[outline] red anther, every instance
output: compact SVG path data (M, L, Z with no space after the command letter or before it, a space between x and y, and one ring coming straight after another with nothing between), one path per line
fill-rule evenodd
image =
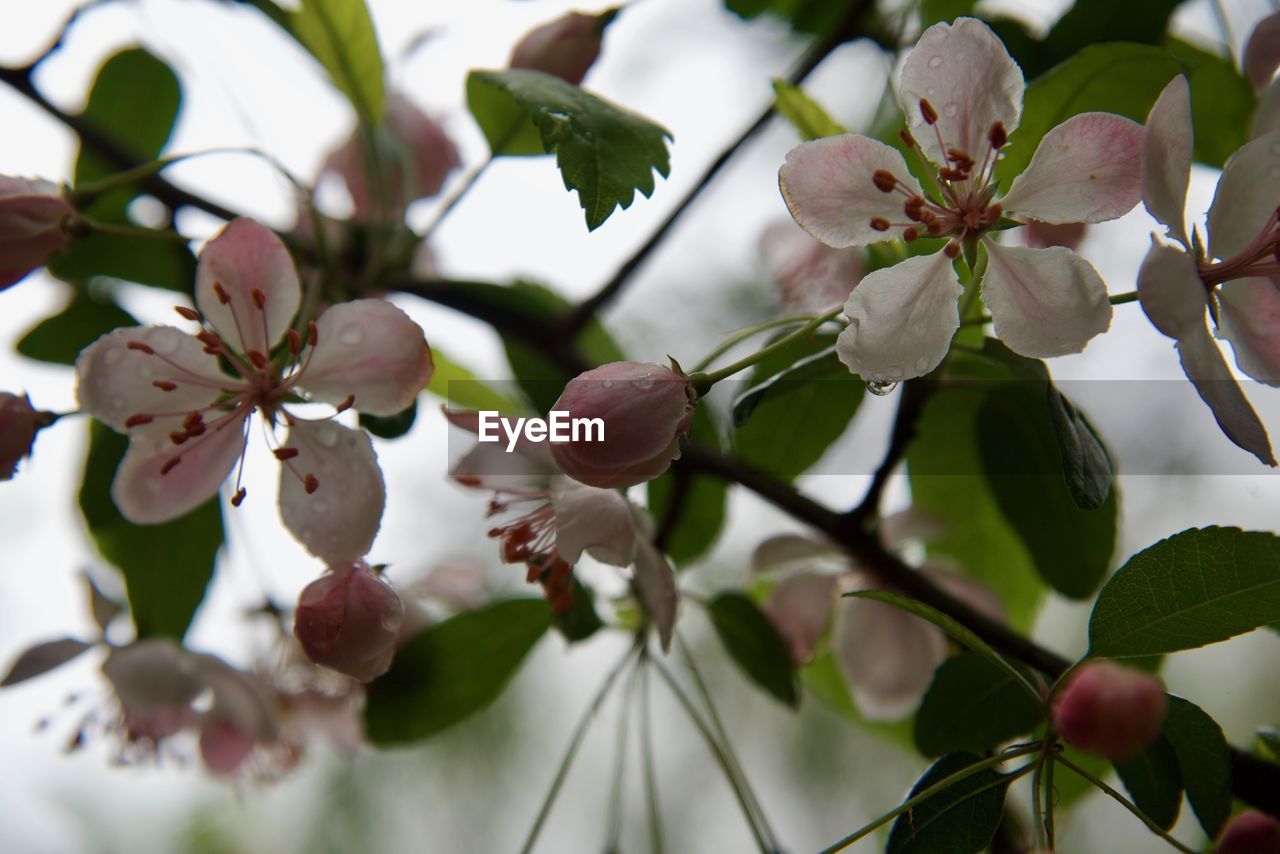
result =
M470 487L479 487L482 482L481 478L476 475L455 475L454 480L459 484ZM494 537L498 535L491 531L487 536Z
M213 346L207 345L201 350L206 354L218 356L218 355L222 355L223 352L220 346Z
M173 306L176 312L185 319L193 321L199 321L200 317L199 313L192 309L182 306Z
M207 330L203 330L195 336L199 341L210 347L219 347L221 342L217 335Z
M126 344L127 349L141 352L148 355L154 355L154 350L145 343L137 341L131 341Z
M542 577L544 570L540 564L532 563L527 564L526 583L535 583Z
M954 259L958 257L961 251L959 243L952 241L945 246L943 251L948 258Z
M182 458L180 455L174 457L168 461L161 467L160 472L162 476L167 474L175 468L180 462Z
M870 220L870 227L875 230L883 232L889 230L891 226L888 220L880 217L875 217Z
M889 171L881 169L874 172L873 177L873 182L877 189L885 193L892 192L895 188L897 184L897 179Z
M922 117L926 124L930 125L934 125L938 119L938 115L935 110L927 99L921 99L919 103L919 107Z
M309 472L304 479L304 489L307 494L312 494L319 488L319 482L316 476Z
M949 168L943 168L938 171L939 177L947 181L963 181L968 177L968 173L962 170Z
M194 410L187 413L182 423L183 427L188 429L196 425L204 423L202 415L199 411Z
M255 350L248 350L246 355L254 366L260 370L264 368L268 362L266 356L259 351Z
M202 422L198 422L185 429L189 437L197 437L203 435L206 431L206 425Z
M169 437L172 443L176 445L180 445L186 442L191 437L186 431L174 431L169 433Z
M1007 142L1008 136L1002 122L997 121L991 127L988 134L988 141L993 149L998 150L1004 146Z
M908 219L914 222L922 222L925 218L921 206L914 206L909 203L904 206L904 213Z
M490 529L487 533L487 537L492 538L496 538L502 536L504 529L500 527L495 527ZM468 477L475 477L473 476L465 476Z
M308 324L308 332L307 341L308 345L314 347L318 341L318 329L315 321L310 321Z
M909 148L914 148L915 144L914 138L908 130L904 128L899 130L899 136L902 142Z
M127 418L123 425L127 428L130 428L150 423L154 420L153 416L146 414L136 414Z
M299 451L297 448L281 447L273 451L274 456L279 460L283 461L291 459L299 455Z
M291 328L287 333L288 348L291 355L296 356L299 354L302 348L302 341L301 337L297 331Z
M154 380L151 385L161 390L168 392L173 391L177 388L177 384L175 382L164 380Z
M265 307L267 299L265 294L260 288L253 288L251 291L251 297L256 308L261 309Z
M220 282L215 281L212 286L215 293L220 303L224 305L229 304L231 298Z
M953 162L958 163L965 161L973 162L972 160L966 152L955 148L949 148L946 153L947 155L947 159Z
M909 243L917 239L919 237L917 228L908 228L904 230L902 237L904 241Z
M231 499L231 504L235 507L239 507L248 493L244 487L239 488Z
M347 395L349 396L337 405L336 412L339 413L343 412L349 409L354 405L355 399L355 395Z
M942 233L944 226L934 218L930 217L925 220L927 232L932 235L936 235Z
M1001 217L1003 210L1002 206L998 203L995 203L988 206L987 211L987 217L989 222L995 222Z

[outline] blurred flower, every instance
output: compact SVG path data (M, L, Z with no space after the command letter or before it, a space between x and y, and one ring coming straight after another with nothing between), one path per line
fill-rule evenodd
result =
M331 566L329 573L312 582L301 592L295 612L293 632L310 660L367 683L390 668L405 611L400 598L385 580L362 560Z
M420 328L394 305L379 299L364 299L332 306L310 327L305 339L289 326L301 302L298 278L287 250L270 230L249 219L233 221L202 250L197 273L196 302L200 312L179 308L179 313L203 326L194 337L169 326L118 328L85 349L76 362L81 407L131 440L112 485L112 497L124 516L138 524L158 523L183 515L215 495L246 449L251 414L258 410L272 429L281 421L290 428L285 443L272 451L282 464L280 504L284 524L310 552L332 563L354 560L366 554L380 524L385 497L382 477L368 435L330 420L313 421L291 414L282 405L305 389L311 400L376 415L393 415L412 403L433 372L431 355ZM220 365L230 364L238 376L226 376ZM239 487L231 503L238 505L246 493Z
M1253 84L1256 91L1264 90L1271 82L1277 67L1280 67L1280 13L1274 13L1258 21L1247 39L1241 60L1244 73Z
M988 236L1011 215L1052 224L1102 221L1122 216L1138 202L1141 125L1107 112L1077 114L1048 132L1006 196L996 201L995 168L1007 139L1019 124L1024 88L1023 74L994 33L976 18L958 18L953 25L938 23L926 30L903 62L898 97L915 135L902 133L913 154L932 164L938 193L922 191L898 150L868 137L846 134L803 143L789 153L779 175L782 194L797 222L817 239L837 249L891 239L897 231L908 243L920 237L950 238L943 252L914 257L867 275L845 303L850 324L838 339L837 353L850 370L869 381L897 381L929 373L944 359L960 320L956 301L962 290L951 260L981 239L989 261L981 287L998 336L1015 352L1038 358L1078 352L1110 324L1111 310L1104 283L1088 262L1063 248L1036 249L998 244Z
M1237 815L1227 824L1214 849L1215 854L1280 854L1280 821L1270 815L1255 810L1247 810Z
M4 391L0 396L0 480L12 479L19 461L30 454L37 432L49 420L32 407L26 395L18 396Z
M572 12L530 31L515 45L509 61L509 67L539 70L557 77L578 86L599 55L604 31L618 13L619 9L610 9L598 15L590 15Z
M1068 679L1055 698L1052 710L1052 725L1068 743L1080 749L1119 762L1133 758L1151 746L1160 735L1167 707L1167 699L1159 679L1146 673L1106 661L1084 663Z
M789 222L779 222L771 225L764 231L760 243L763 257L778 289L781 303L787 308L799 312L819 312L844 303L865 272L865 251L855 247L832 249Z
M0 290L7 288L47 262L48 258L72 240L71 228L76 219L76 211L62 195L56 184L40 179L25 179L0 174Z

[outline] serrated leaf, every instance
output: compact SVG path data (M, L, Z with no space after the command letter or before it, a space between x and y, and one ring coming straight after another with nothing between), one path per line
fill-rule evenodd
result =
M962 750L980 752L1035 728L1043 718L1040 707L1029 698L1024 690L1007 670L997 667L979 653L965 651L944 661L938 668L917 712L914 727L914 742L922 754L931 757Z
M797 676L788 646L778 633L773 624L754 601L741 593L727 592L716 596L707 605L708 614L717 633L732 658L749 678L776 699L793 708L799 704Z
M20 654L3 680L0 680L0 687L8 687L39 676L75 658L92 647L92 644L72 638L63 638L33 645Z
M376 416L361 412L359 416L359 425L364 429L375 436L385 439L394 439L402 437L410 431L416 421L417 411L417 399L410 406L398 413L388 416Z
M119 327L137 325L137 320L113 303L100 301L83 292L78 292L61 312L43 320L25 334L16 345L16 351L27 358L58 364L73 365L80 351L102 335Z
M327 71L336 87L346 96L364 124L371 127L378 125L382 119L385 99L383 62L372 19L364 0L301 0L301 7L289 16L289 31Z
M1113 576L1098 594L1089 623L1090 656L1119 658L1160 654L1209 645L1280 620L1280 538L1265 532L1245 532L1235 528L1212 527L1183 531L1134 555Z
M99 552L122 572L131 614L139 636L165 635L181 640L202 601L223 541L222 514L217 496L183 517L159 525L138 526L121 517L110 496L110 486L129 440L97 422L91 424L89 448L79 495L79 507Z
M484 132L494 154L531 154L528 131L517 131L514 139L512 128L521 128L511 104L517 105L538 130L543 153L555 154L565 187L577 193L590 231L604 223L616 208L629 208L638 189L647 198L655 191L654 171L665 178L669 174L668 131L644 118L616 106L550 74L526 69L470 72L467 85L469 107Z
M1050 385L1047 389L1049 415L1060 452L1063 473L1070 494L1077 507L1086 510L1101 509L1110 495L1114 476L1114 467L1109 454L1089 422L1060 391Z
M371 684L365 709L366 734L374 744L384 745L421 740L469 717L496 700L534 646L552 624L548 603L539 599L511 599L454 616L419 633L399 650L389 671Z
M772 84L775 95L774 102L774 110L794 127L802 139L806 141L848 133L845 127L833 119L823 107L811 98L799 87L781 79L774 79Z
M1175 753L1188 799L1208 838L1216 838L1230 814L1232 802L1232 773L1230 749L1222 730L1215 720L1196 705L1180 697L1170 696L1162 734Z
M679 469L671 470L647 484L647 506L660 537L657 544L682 569L704 556L716 543L724 526L727 513L728 484L723 478L694 474ZM695 409L689 436L690 440L706 447L719 450L723 445L709 407L701 406Z
M1005 797L1009 781L1007 776L992 769L984 769L951 785L900 816L894 823L885 850L887 854L977 854L989 845L1003 817ZM978 756L965 753L953 753L936 761L915 784L910 793L912 797L980 760Z
M1131 760L1115 763L1116 770L1134 804L1160 827L1167 830L1176 822L1182 799L1182 779L1176 755L1167 738L1161 737L1148 749Z

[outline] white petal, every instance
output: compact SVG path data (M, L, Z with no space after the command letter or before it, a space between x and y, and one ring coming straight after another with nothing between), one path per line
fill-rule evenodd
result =
M1126 118L1107 113L1077 114L1053 128L1043 137L1026 169L1016 178L1002 204L1010 211L1048 223L1099 222L1116 218L1130 211L1141 199L1142 126Z
M1280 195L1280 131L1266 134L1249 142L1230 157L1225 165L1208 214L1209 253L1216 258L1226 259L1246 248L1256 238L1275 216Z
M1150 214L1169 229L1169 235L1190 250L1190 245L1185 228L1184 213L1192 159L1193 133L1191 122L1189 86L1184 76L1176 75L1164 89L1150 112L1143 133L1142 172L1144 204Z
M1274 13L1259 21L1248 38L1243 52L1242 61L1243 70L1256 89L1260 90L1270 83L1277 67L1280 67L1280 13Z
M1152 246L1145 257L1138 274L1137 291L1141 306L1153 325L1166 336L1176 339L1203 325L1207 303L1206 290L1198 275L1195 262L1189 254L1169 246L1158 243L1153 237Z
M1250 138L1256 138L1280 129L1280 79L1276 79L1260 94L1258 106L1255 111L1250 133Z
M474 453L479 453L481 449L492 449L510 459L507 463L499 463L496 458L478 457L476 462L486 465L478 465L470 472L479 475L510 475L514 476L541 475L544 480L559 471L551 457L548 442L533 442L527 439L517 416L499 415L488 422L486 432L489 438L497 437L497 441L481 442ZM479 412L442 408L443 414L450 423L478 437L482 426ZM506 451L512 432L517 436L513 452L508 455Z
M665 556L647 539L642 539L638 542L634 570L634 580L640 599L658 631L661 646L664 651L669 649L674 630L678 600L674 573Z
M1177 348L1184 371L1205 403L1209 406L1218 424L1228 438L1238 446L1254 455L1263 463L1270 466L1276 465L1265 429L1243 392L1210 334L1206 323L1202 323L1178 341Z
M637 538L631 505L618 490L591 487L564 476L552 478L551 501L555 516L557 550L563 560L570 564L576 564L584 551L602 562L616 566L629 566L635 557Z
M983 283L983 297L993 319L995 334L1012 349L1022 355L1039 358L1063 355L1082 351L1090 339L1108 328L1112 314L1105 285L1092 266L1080 256L1062 247L1043 249L1003 246L988 240L984 242L990 259Z
M892 267L872 272L854 289L844 307L851 324L837 338L837 355L851 371L867 381L898 381L927 374L941 362L959 325L958 299L961 289L950 259L941 251L932 255L909 258Z
M220 372L216 357L203 352L203 345L193 337L169 325L120 328L104 335L82 351L76 361L77 391L80 407L119 432L132 433L124 424L132 415L183 412L205 407L220 395L220 388L235 385L235 381ZM129 349L129 343L148 346L154 353ZM177 384L173 391L165 391L154 382Z
M843 554L836 546L813 537L797 534L780 534L768 538L760 542L753 553L752 562L752 574L763 573L799 564L816 563L833 557L840 559Z
M298 384L320 401L338 405L350 395L355 397L354 408L372 415L393 415L407 408L427 384L433 372L432 357L421 328L397 307L382 299L365 299L331 306L317 321L318 341Z
M234 669L215 656L204 654L197 654L193 656L200 676L212 691L213 703L210 713L215 718L230 722L237 731L257 741L269 741L277 735L277 727L272 705L274 698L268 687L255 675Z
M385 503L385 485L369 437L362 431L350 429L332 421L316 422L298 422L290 429L286 446L299 450L298 455L282 464L280 492L281 515L286 526L308 551L332 564L359 559L368 552L377 533ZM314 475L318 484L313 493L308 494L304 485L307 475Z
M1273 280L1257 277L1224 283L1219 290L1219 335L1231 342L1239 369L1256 380L1272 386L1280 386L1280 288Z
M794 662L801 663L811 660L815 644L826 630L835 600L836 576L829 573L799 571L791 574L779 581L770 593L763 609L780 635L787 642Z
M164 707L185 706L196 698L205 686L192 655L172 640L164 637L153 637L139 640L128 646L113 648L102 666L103 673L110 682L122 706L129 712L145 714Z
M947 148L957 148L980 163L988 149L987 135L994 123L1001 122L1006 132L1012 134L1019 124L1025 86L1022 72L997 36L984 23L972 18L957 18L953 24L938 23L926 30L903 62L899 84L899 99L909 128L934 164L945 165L945 155L938 143L938 131ZM920 100L928 100L939 117L934 128L924 124L920 108Z
M299 307L301 292L297 275L291 256L273 231L251 219L241 218L231 222L203 248L199 256L195 293L196 305L206 320L223 339L241 352L255 350L265 355L284 334ZM216 293L215 284L219 285L231 301L225 305ZM260 308L255 304L255 290L265 297L265 304Z
M803 143L790 151L779 173L780 190L796 222L817 239L836 248L869 244L892 238L893 233L872 229L872 218L882 218L890 222L905 221L904 196L897 192L882 192L873 182L874 173L882 170L892 174L913 194L920 195L921 191L898 151L883 143L863 136L844 134Z

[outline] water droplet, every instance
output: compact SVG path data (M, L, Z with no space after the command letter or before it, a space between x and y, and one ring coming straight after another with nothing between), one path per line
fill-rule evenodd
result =
M943 108L943 114L948 117L953 118L958 114L958 106L953 102L946 104Z
M652 388L654 384L654 380L652 377L646 376L633 379L631 383L634 387L642 390L646 390Z
M110 406L112 410L118 412L123 410L125 405L125 400L121 397L117 396L112 398L110 402Z
M928 370L930 360L926 357L921 357L915 362L914 366L915 372L922 375Z
M317 499L312 501L311 506L312 511L317 514L326 514L329 510L329 504L323 500Z
M884 396L889 394L895 390L898 385L897 381L870 381L865 384L868 391L873 394L879 396Z
M138 375L142 380L147 381L151 380L154 376L154 372L149 363L145 363L140 364L138 370Z
M606 379L601 381L601 387L607 389L611 389L614 385L613 380Z
M158 327L153 329L147 337L149 345L158 353L165 355L171 355L177 351L180 345L181 335L177 330L170 327Z
M929 59L928 64L929 68L936 68L940 67L943 63L943 57L939 55L935 55Z
M316 434L319 442L327 448L334 448L338 444L339 438L339 431L333 424L322 424L317 427Z
M935 87L927 87L926 94L931 97L935 96L937 91Z
M340 331L337 336L340 343L347 345L356 345L362 342L364 335L363 329L359 325L353 324L347 326Z
M309 527L303 527L300 533L301 539L305 542L312 542L314 539L315 533L313 528Z
M112 365L117 363L125 356L125 349L113 347L104 353L103 360L106 365Z

